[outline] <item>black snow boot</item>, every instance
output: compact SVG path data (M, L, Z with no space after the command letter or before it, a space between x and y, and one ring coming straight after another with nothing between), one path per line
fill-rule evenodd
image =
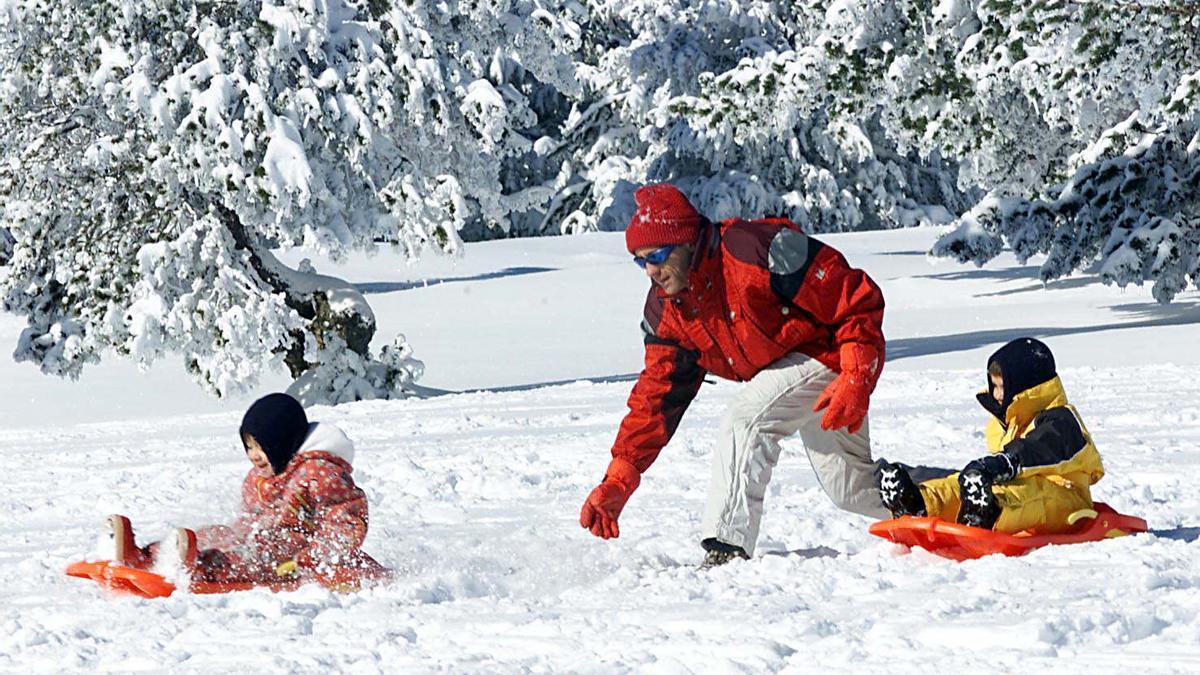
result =
M898 518L902 516L927 516L925 503L918 487L912 480L908 473L901 465L887 462L881 460L878 476L880 496L884 506L889 510L894 518Z
M992 490L992 482L976 469L959 474L960 500L960 507L957 521L961 524L986 529L992 529L999 517L1001 509Z
M699 569L705 570L723 565L735 559L750 559L748 555L743 548L722 542L716 539L710 538L702 541L702 546L707 552Z

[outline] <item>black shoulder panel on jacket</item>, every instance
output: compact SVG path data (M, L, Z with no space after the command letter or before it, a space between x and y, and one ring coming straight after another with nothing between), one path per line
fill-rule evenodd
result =
M661 402L665 428L668 438L673 436L686 410L696 395L703 382L704 370L698 363L700 353L677 346L671 373L668 378L671 386Z
M814 260L824 246L821 242L798 231L787 229L783 229L775 236L770 245L768 261L768 267L770 271L772 289L783 299L790 302L796 297Z
M791 302L798 292L810 267L824 245L800 231L786 225L784 221L741 221L730 226L723 232L723 244L726 251L740 261L767 269L770 273L771 287L783 301Z
M1086 447L1087 440L1075 415L1068 407L1056 407L1045 410L1036 417L1034 427L1024 438L1014 440L1005 447L1004 452L1017 454L1022 470L1044 466L1052 466L1069 460Z

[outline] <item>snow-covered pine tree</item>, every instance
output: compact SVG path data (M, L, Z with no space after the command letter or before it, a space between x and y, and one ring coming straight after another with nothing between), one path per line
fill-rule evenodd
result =
M539 35L556 24L480 2L468 8L424 1L397 6L381 0L213 0L64 0L7 0L0 4L0 144L6 163L0 176L4 265L0 287L5 309L29 319L15 355L57 375L73 375L111 349L146 365L169 351L183 352L188 370L209 390L220 395L250 387L264 368L285 364L297 381L293 389L307 401L338 401L399 394L421 373L402 337L374 358L369 347L376 327L367 302L352 286L309 269L288 269L271 252L278 247L301 245L336 259L352 248L391 243L414 255L425 246L455 252L460 228L476 220L504 227L507 215L540 195L506 195L500 177L503 162L532 144L510 130L536 124L521 92L504 86L504 35L524 35L543 54L527 60L568 80L570 60L555 61Z
M532 0L481 2L358 0L65 0L0 0L0 290L5 307L30 319L16 355L67 376L111 349L145 363L179 350L198 380L218 394L250 386L263 367L285 363L308 400L344 400L402 392L421 371L403 339L371 356L375 320L355 288L306 268L289 270L271 251L299 244L336 258L353 248L390 243L414 255L425 247L455 252L462 232L471 237L623 229L632 211L631 192L644 181L674 180L712 217L784 214L819 232L950 220L990 192L937 250L982 263L1008 242L1022 258L1047 252L1046 279L1099 260L1102 275L1120 284L1156 279L1155 296L1166 300L1196 277L1197 21L1196 4L883 0L782 4L765 0Z
M555 194L551 202L513 219L512 234L623 228L632 210L631 191L645 181L670 180L680 185L711 216L783 214L818 232L949 221L978 203L936 250L983 262L1009 243L1023 260L1034 253L1050 254L1042 274L1049 279L1098 260L1105 278L1120 283L1156 279L1156 298L1171 298L1195 268L1194 190L1179 190L1194 173L1191 137L1200 82L1195 76L1197 3L970 0L853 0L835 3L778 3L756 0L666 1L545 0L548 45L574 60L578 87L543 87L528 99L538 119L533 153L516 154L504 178L506 192L530 192L539 185ZM519 68L524 56L514 54L516 80L529 93L539 80ZM1122 157L1129 181L1111 180L1115 165L1100 162ZM1122 208L1078 208L1082 194Z
M879 125L881 81L893 51L892 42L901 38L889 3L838 3L834 5L794 5L792 15L779 27L784 43L774 48L750 40L736 65L722 73L702 78L699 108L686 97L667 104L668 111L680 111L686 130L676 121L674 132L702 140L698 143L675 143L671 133L661 136L660 147L667 156L735 169L740 166L754 167L757 181L779 186L785 214L820 231L871 229L947 221L969 205L969 195L955 187L955 164L940 161L935 155L922 161L890 140Z
M0 266L6 265L8 260L11 258L14 244L11 234L7 228L0 228Z
M901 102L884 121L903 144L962 158L961 181L988 189L989 195L959 221L958 227L935 244L934 253L983 264L1008 244L1023 262L1035 254L1047 254L1040 276L1047 281L1092 265L1104 281L1121 285L1154 281L1153 297L1166 303L1191 282L1200 288L1200 162L1197 112L1200 108L1200 4L1168 2L987 2L945 2L925 16L926 35L897 62L895 82L930 83L891 94ZM912 2L907 11L917 14L928 3Z
M633 211L632 190L647 181L674 181L711 217L787 215L817 232L950 221L972 203L956 184L956 166L901 150L882 133L874 93L880 86L851 76L843 65L889 52L886 33L859 35L864 3L840 3L828 12L817 4L730 0L695 3L678 0L568 0L549 3L574 39L558 41L576 61L581 90L568 96L570 110L559 131L534 144L540 161L555 173L557 194L541 226L559 221L561 231L623 229Z

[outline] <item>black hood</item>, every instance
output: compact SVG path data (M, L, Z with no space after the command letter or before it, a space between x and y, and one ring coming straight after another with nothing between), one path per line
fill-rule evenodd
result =
M254 438L264 450L276 474L282 473L305 440L308 433L308 423L304 409L296 399L285 393L273 393L257 400L245 413L239 431L243 438L247 433Z
M991 386L990 375L986 376L987 382L986 391L978 396L980 403L1004 423L1007 410L1015 397L1025 391L1051 380L1057 376L1054 358L1048 346L1036 339L1027 337L1011 341L992 354L988 361L989 371L993 363L998 364L1004 384L1005 395L1002 403L998 404L991 395Z

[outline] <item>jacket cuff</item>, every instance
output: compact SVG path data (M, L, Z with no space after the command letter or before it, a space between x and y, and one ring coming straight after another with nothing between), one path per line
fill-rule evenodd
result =
M636 490L640 483L640 474L634 465L626 459L618 457L614 457L606 469L605 480L611 480L617 482L625 489L627 493L631 493Z
M839 359L842 372L851 372L865 379L873 388L878 379L882 369L882 362L878 349L872 345L854 342L846 342L839 347Z

